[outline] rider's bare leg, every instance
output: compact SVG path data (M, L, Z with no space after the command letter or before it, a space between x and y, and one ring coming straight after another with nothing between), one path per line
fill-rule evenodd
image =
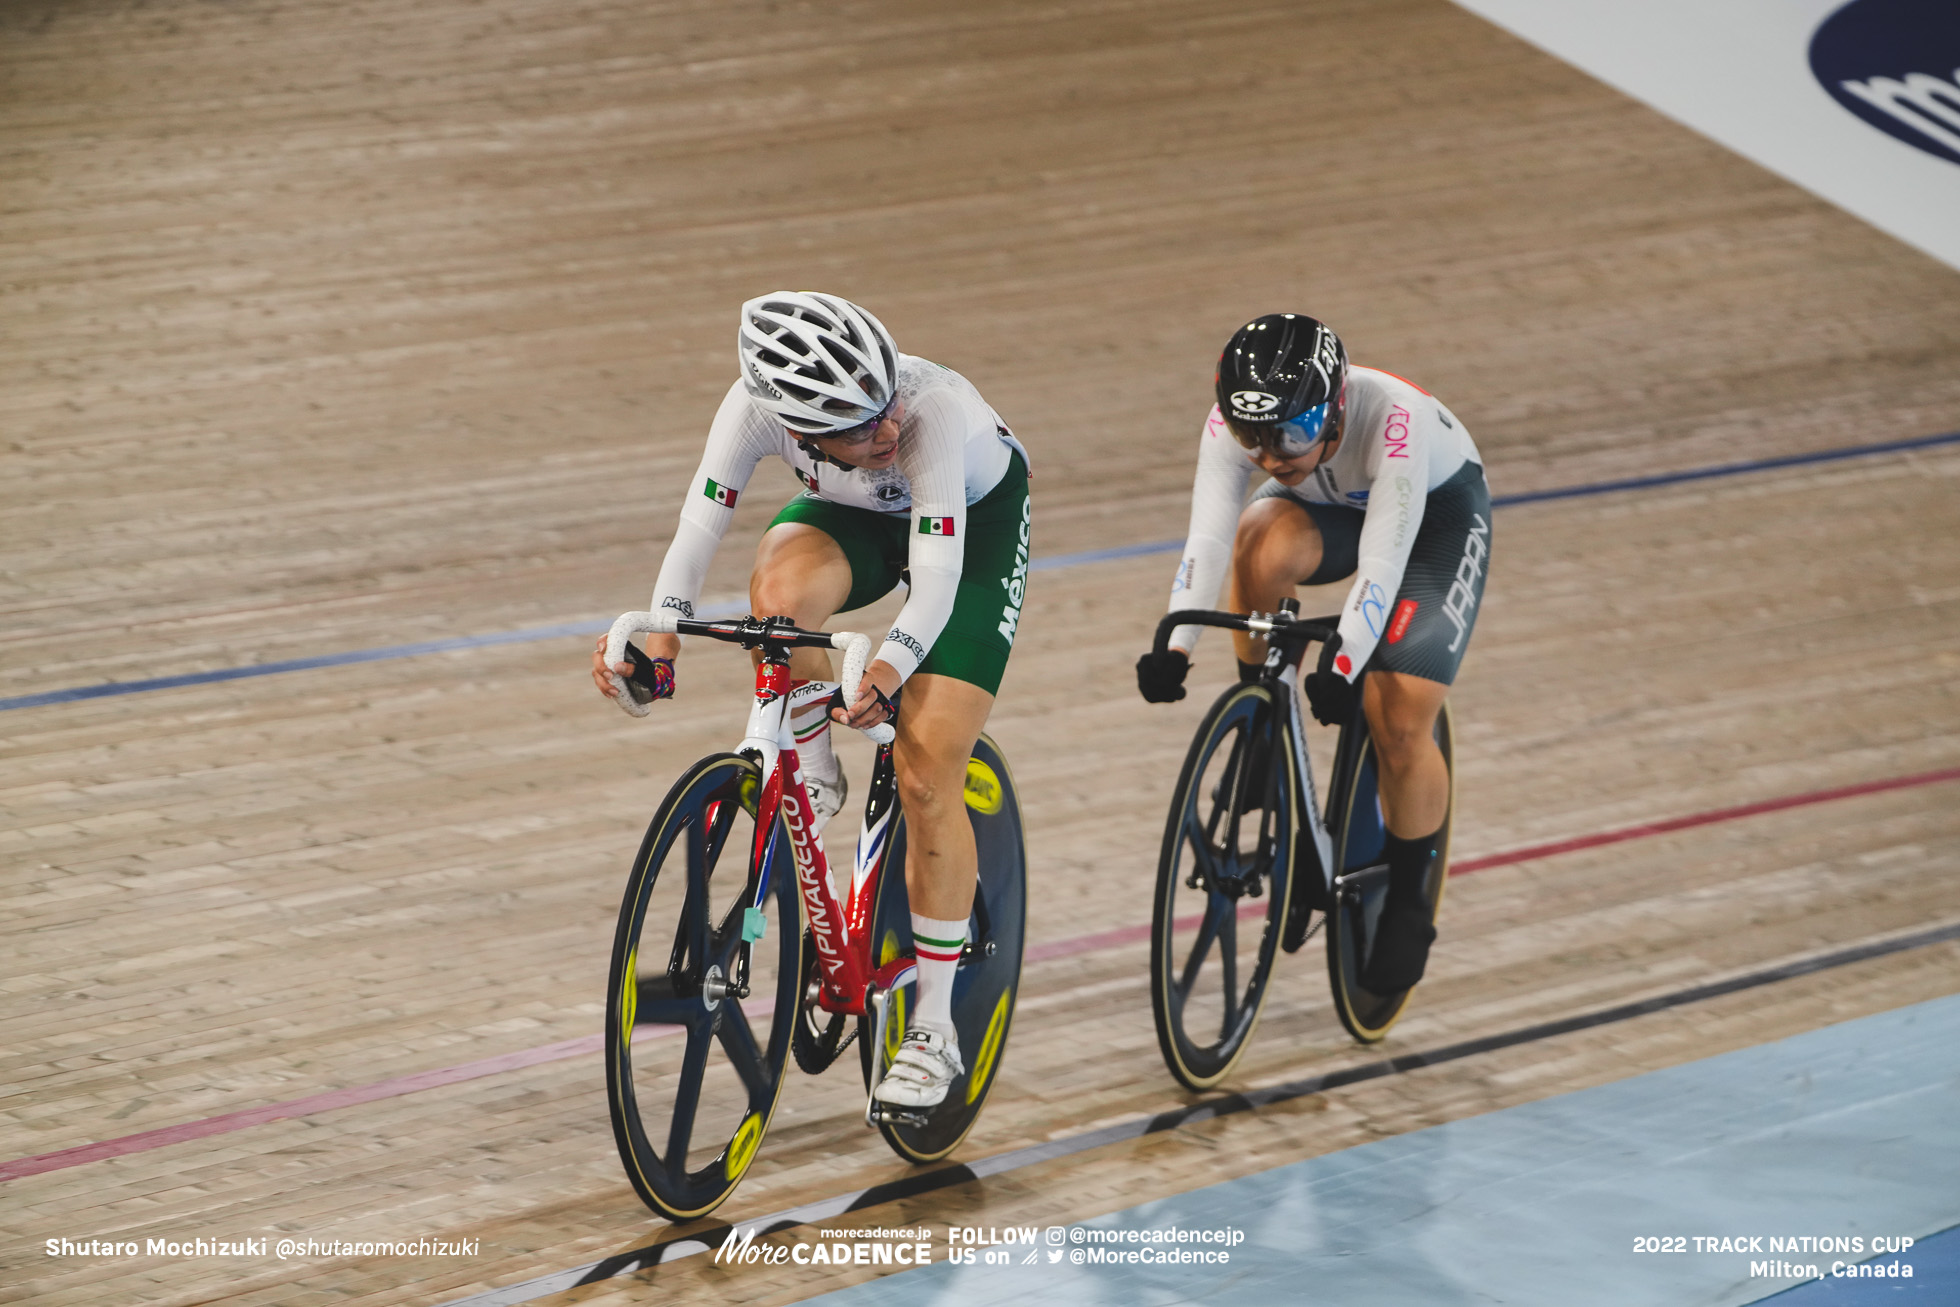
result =
M1242 513L1234 546L1228 604L1237 613L1274 612L1281 599L1293 597L1298 580L1312 575L1320 563L1323 549L1320 532L1305 508L1287 499L1277 497L1253 501ZM1262 663L1267 648L1264 638L1245 632L1232 633L1236 655L1241 663Z
M972 909L978 857L964 799L967 762L993 705L995 696L963 680L925 673L914 675L905 686L902 710L897 721L893 758L907 833L907 888L913 910L929 917L965 921Z
M1442 683L1406 674L1378 670L1370 673L1364 684L1363 703L1376 755L1384 814L1389 832L1402 839L1419 839L1438 831L1447 817L1450 775L1434 736L1435 722L1450 688Z
M1447 770L1433 736L1435 720L1450 687L1406 674L1376 671L1364 683L1364 705L1378 757L1382 798L1390 834L1414 840L1437 831L1447 815L1449 785ZM1320 564L1323 546L1318 528L1303 507L1288 499L1275 497L1251 502L1241 516L1234 549L1229 602L1233 612L1274 612L1281 599L1295 596L1297 581L1313 574ZM1263 661L1266 641L1249 633L1234 632L1237 655L1245 663Z
M1449 779L1446 765L1433 737L1434 723L1449 689L1445 684L1409 675L1375 670L1365 680L1363 703L1376 755L1383 813L1388 830L1382 853L1388 868L1388 891L1362 977L1363 985L1379 993L1399 992L1420 981L1425 971L1429 949L1436 936L1432 904L1422 897L1448 813Z
M961 945L965 942L977 876L976 848L965 806L966 764L993 702L992 694L952 677L921 673L908 680L897 722L893 758L907 830L906 874L917 965L916 1007L906 1020L905 1038L887 1073L874 1090L874 1098L900 1110L926 1108L943 1101L962 1069L950 1007Z
M842 549L829 534L802 523L781 523L767 531L758 546L756 565L750 581L751 612L758 616L786 615L802 628L819 630L848 599L852 573ZM848 792L833 746L828 706L820 700L805 697L792 700L790 722L812 804L820 825L842 808ZM791 650L790 669L794 680L830 683L832 676L829 652L818 647ZM821 685L812 694L826 693Z
M960 945L964 943L977 880L977 852L964 800L967 763L995 696L967 682L941 675L917 674L908 681L896 728L893 759L907 834L906 879L919 960L917 1008L914 1019L952 1039L951 992Z
M852 578L849 563L841 547L826 533L805 523L785 522L769 528L758 544L755 566L750 581L750 612L759 617L786 615L804 629L819 629L838 611L849 596ZM802 648L791 651L791 674L798 679L833 680L829 651L818 648Z

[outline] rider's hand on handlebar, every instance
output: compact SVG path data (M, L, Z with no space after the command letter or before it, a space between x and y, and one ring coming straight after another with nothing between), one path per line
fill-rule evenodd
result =
M1337 668L1344 659L1337 662L1341 641L1337 632L1323 647L1317 670L1304 677L1302 684L1313 715L1322 725L1344 726L1352 719L1358 697L1358 681L1352 681Z
M1160 654L1154 651L1147 652L1138 659L1136 666L1139 691L1145 700L1154 703L1177 702L1186 696L1184 682L1190 667L1188 655L1184 650L1171 648Z
M623 662L609 667L604 660L607 636L602 634L598 639L592 658L592 677L600 692L607 697L617 699L620 692L613 684L610 673L623 678L631 673L631 665Z
M834 721L862 730L891 719L896 713L889 697L899 689L900 678L895 668L880 660L870 664L861 680L854 699L847 706L832 708L831 716Z
M630 645L626 646L630 660L609 666L603 660L608 637L600 635L592 657L592 676L601 693L609 698L618 699L618 692L608 671L627 681L629 692L637 702L646 703L673 695L673 655L678 649L659 650L656 646L651 657Z

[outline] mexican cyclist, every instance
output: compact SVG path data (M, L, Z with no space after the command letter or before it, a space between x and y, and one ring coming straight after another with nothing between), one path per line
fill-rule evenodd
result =
M917 1002L894 1062L873 1095L901 1109L936 1106L964 1069L949 1005L976 885L976 846L964 805L967 762L989 715L1017 630L1027 576L1031 522L1026 451L970 381L942 365L898 352L889 332L870 312L842 298L812 292L776 292L743 304L738 335L739 378L717 410L652 595L651 608L691 617L708 567L757 464L770 455L785 461L806 488L778 512L758 545L748 596L754 615L784 615L808 630L908 585L904 604L857 686L838 687L824 649L795 650L790 715L804 778L820 825L842 807L848 786L829 739L833 720L859 729L892 720L893 762L907 829L906 879L917 958ZM678 637L650 636L642 672L620 663L611 669L657 699L672 694ZM591 672L602 693L614 695L600 639Z

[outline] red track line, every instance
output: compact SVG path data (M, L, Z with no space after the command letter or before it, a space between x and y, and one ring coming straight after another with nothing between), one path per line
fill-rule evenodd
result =
M1548 843L1462 861L1450 867L1451 876L1467 874L1488 868L1544 858L1697 827L1836 800L1960 779L1960 766L1736 806Z
M1113 929L1089 935L1025 946L1023 955L1024 963L1047 961L1095 951L1100 951L1146 940L1150 937L1151 928L1148 924ZM1200 917L1194 916L1189 924L1196 924Z
M237 1130L264 1123L314 1114L596 1052L602 1044L602 1035L594 1034L491 1058L248 1109L0 1164L0 1182Z
M248 1109L104 1141L0 1163L0 1182L149 1150L274 1121L310 1115L598 1052L603 1044L603 1035L593 1034L486 1059ZM1960 766L1735 806L1468 859L1451 867L1452 876L1733 820L1847 798L1960 780ZM1150 926L1124 927L1025 948L1024 962L1048 961L1148 940ZM1195 926L1200 918L1195 915L1181 925Z

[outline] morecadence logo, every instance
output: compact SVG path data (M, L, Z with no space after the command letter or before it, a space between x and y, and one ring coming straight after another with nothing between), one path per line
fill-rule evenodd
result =
M1960 0L1853 0L1830 15L1814 33L1808 53L1813 74L1835 100L1863 120L1899 140L1952 163L1960 164Z

